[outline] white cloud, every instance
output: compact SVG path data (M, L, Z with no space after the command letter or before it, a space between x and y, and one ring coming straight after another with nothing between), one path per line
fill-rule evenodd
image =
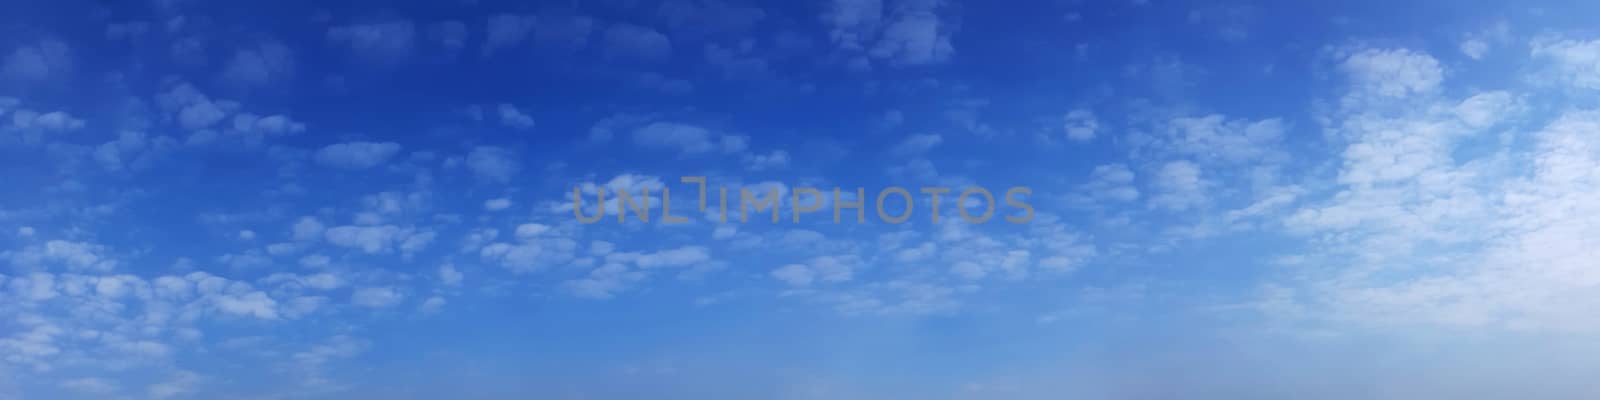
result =
M1470 128L1479 129L1491 126L1516 113L1520 105L1520 101L1508 92L1499 91L1476 94L1458 104L1455 108L1458 117Z
M1600 89L1600 39L1585 41L1547 36L1536 39L1530 44L1533 56L1548 63L1550 70L1545 74L1552 83L1565 84L1587 89Z
M425 314L429 314L436 313L442 309L447 304L447 300L440 296L432 296L423 302L418 308L419 311Z
M633 130L632 136L633 143L642 147L675 150L684 155L700 154L715 151L730 154L744 152L748 146L749 137L734 135L717 135L705 128L693 125L671 122L655 122Z
M1082 190L1086 192L1083 200L1087 202L1106 200L1125 202L1138 200L1141 194L1134 184L1135 173L1123 164L1108 164L1097 166L1092 170L1090 181L1082 186Z
M888 8L883 0L834 0L822 16L823 23L829 28L829 36L834 45L847 53L859 55L850 62L853 68L868 68L867 57L894 65L917 65L942 63L953 57L954 49L950 42L955 26L944 21L939 14L942 1L909 0L893 2Z
M1458 47L1463 54L1474 60L1481 60L1497 45L1505 44L1510 38L1510 29L1508 24L1500 22L1485 30L1465 35Z
M317 240L323 236L324 226L317 218L306 216L299 219L291 228L293 239L299 241Z
M1206 202L1205 188L1208 184L1201 178L1201 170L1195 163L1180 160L1166 163L1157 171L1155 179L1158 192L1150 201L1151 206L1166 209L1172 211L1185 211L1201 206Z
M466 166L477 176L488 181L502 183L508 182L519 172L521 167L513 152L504 148L488 146L480 146L473 149L466 158Z
M464 279L464 275L451 264L441 265L438 272L440 281L447 286L459 287Z
M498 110L499 120L502 125L516 129L523 130L531 129L535 126L535 122L532 117L522 112L512 105L503 103L498 105Z
M330 145L321 149L316 153L315 157L318 162L327 166L346 169L364 169L381 165L397 154L401 149L399 144L392 142L363 142L359 141Z
M672 44L668 37L650 28L624 23L616 23L607 28L604 34L605 46L604 53L608 58L635 61L645 61L649 62L662 61L672 56Z
M111 395L119 390L117 386L104 380L96 378L79 378L75 379L71 379L61 382L60 386L64 389L85 394L103 396Z
M936 12L940 2L936 1L912 1L902 3L892 14L890 23L883 29L880 39L869 52L872 57L886 60L894 65L918 65L940 63L947 61L954 56L954 49L950 39L952 27L944 23Z
M753 171L759 171L771 169L779 169L787 166L790 160L788 153L783 150L776 150L768 154L750 154L745 156L743 161L746 168Z
M248 133L272 136L279 136L300 133L306 131L306 124L294 121L288 117L283 115L259 116L248 112L235 115L232 123L234 131L241 133Z
M1459 45L1459 49L1462 53L1475 60L1482 59L1489 50L1490 46L1488 42L1479 38L1470 38L1462 41Z
M498 211L506 209L512 206L513 202L508 198L498 198L485 201L483 206L485 210L492 211Z
M534 28L538 21L538 17L530 15L498 14L487 18L485 25L486 34L483 45L482 53L486 55L494 53L498 49L514 47L522 42Z
M255 291L241 294L222 294L212 297L212 301L218 310L227 314L255 317L261 319L274 320L280 318L277 309L277 302L263 292Z
M0 253L0 258L8 259L14 266L36 269L55 267L63 267L75 271L92 271L105 272L116 268L118 262L112 258L106 246L85 242L75 242L59 240L50 240L41 245L28 246L21 249Z
M706 247L700 246L687 246L679 248L639 255L635 262L641 268L649 269L654 268L691 266L705 263L711 260L710 253Z
M22 46L16 49L5 57L3 66L0 66L0 75L13 79L31 81L41 81L60 77L69 72L73 65L73 57L71 49L64 43L57 40L47 39L34 44Z
M304 256L299 261L299 263L302 267L315 269L328 267L332 260L328 256L317 254L312 255Z
M869 41L876 37L878 28L882 21L884 12L882 0L832 0L828 10L822 17L823 21L830 27L829 36L835 44L843 48L860 51L865 49Z
M917 156L925 153L943 142L942 137L937 134L917 134L909 136L893 147L889 153L899 156Z
M256 87L286 82L293 77L295 69L295 59L293 53L288 47L277 41L267 40L255 45L238 50L223 69L222 78L236 85Z
M1433 91L1442 82L1444 73L1437 60L1426 54L1404 49L1360 49L1346 57L1339 67L1349 78L1357 93L1369 94L1384 97L1398 97L1416 93Z
M574 296L595 299L607 299L613 297L616 293L626 290L634 283L644 279L644 274L640 271L628 269L625 265L614 263L608 263L591 271L587 277L566 282L565 286Z
M325 239L331 244L342 247L361 249L364 253L371 254L386 253L397 247L404 256L421 250L432 241L436 234L428 231L418 231L412 228L403 228L393 225L371 226L352 226L331 227L324 232Z
M192 130L200 130L209 128L224 119L231 112L223 106L233 103L224 101L214 101L187 82L181 82L168 91L157 95L157 102L165 109L175 113L175 118L181 128Z
M547 236L526 240L519 244L501 243L495 243L484 246L478 251L481 258L487 262L496 263L509 270L519 273L531 272L552 266L566 264L574 259L578 246L577 242L565 237Z
M361 57L378 62L395 62L408 57L412 51L416 28L410 20L391 20L359 23L330 27L327 34L327 39L330 44L348 47Z
M192 393L196 391L196 386L200 384L201 377L194 373L187 371L178 371L172 375L171 379L154 384L149 385L146 390L149 397L159 400L170 398Z
M385 287L360 288L353 292L350 299L351 303L359 306L375 308L383 308L393 306L398 304L405 298L402 294L394 288Z
M1346 182L1347 192L1328 200L1333 203L1315 212L1297 214L1290 222L1335 237L1320 248L1326 251L1300 263L1347 265L1310 276L1316 284L1290 290L1289 301L1305 309L1292 317L1305 318L1323 314L1369 326L1428 324L1469 328L1482 332L1600 332L1600 320L1590 311L1600 304L1589 295L1600 281L1591 261L1600 255L1586 239L1599 234L1595 218L1600 208L1600 143L1592 133L1600 129L1600 111L1567 112L1531 136L1537 141L1527 173L1498 182L1499 177L1475 173L1482 163L1458 163L1447 158L1420 164L1415 179ZM1462 134L1437 135L1433 146L1449 149L1449 140ZM1346 168L1361 168L1363 164L1347 164Z
M37 129L49 132L61 132L80 129L86 124L83 120L75 117L68 113L60 111L45 113L40 113L29 110L19 110L12 114L11 127L18 129Z
M693 154L709 152L719 148L713 141L713 134L707 129L697 126L671 122L656 122L634 130L632 137L634 143L643 147L675 149L684 154Z
M1095 137L1099 127L1099 122L1095 115L1090 110L1082 109L1076 109L1067 113L1064 117L1064 128L1067 138L1076 141L1086 141L1091 140Z
M1278 147L1286 129L1280 119L1268 119L1259 121L1229 120L1221 115L1213 114L1208 116L1173 118L1167 125L1166 145L1169 150L1207 162L1260 167L1282 162L1287 157Z
M515 236L521 240L532 240L550 231L550 227L546 225L534 223L525 224L519 225L515 231Z
M720 147L724 153L739 153L747 150L749 138L745 136L731 135L725 135L720 138Z
M815 279L815 275L808 266L801 264L791 264L775 269L770 273L773 277L793 287L806 287L812 284Z

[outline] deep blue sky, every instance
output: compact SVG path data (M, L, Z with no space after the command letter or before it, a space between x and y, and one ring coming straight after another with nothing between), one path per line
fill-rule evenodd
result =
M0 302L0 399L529 399L947 399L1590 398L1599 371L1600 181L1600 7L1584 2L1289 2L842 0L791 3L714 0L288 2L157 1L0 3ZM663 187L686 224L581 222L572 213L575 189L594 213L596 189L650 191L658 219ZM706 176L714 199L718 188L780 191L783 221L723 222L697 209L697 189L679 177ZM831 223L834 203L790 223L796 189L865 191L867 222ZM889 186L915 193L910 222L890 225L876 216L875 196ZM956 216L987 205L953 198L975 185L996 195L996 219L973 225ZM1028 186L1032 220L1015 225L1005 191ZM926 187L944 187L938 224Z

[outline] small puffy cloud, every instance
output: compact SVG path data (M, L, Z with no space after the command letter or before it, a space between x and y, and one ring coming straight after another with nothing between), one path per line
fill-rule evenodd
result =
M1351 54L1343 60L1340 69L1347 75L1352 85L1361 92L1383 97L1399 97L1415 93L1428 92L1439 86L1443 79L1443 70L1437 60L1427 54L1404 49L1361 49Z
M829 39L841 50L856 55L850 63L852 68L870 68L867 57L894 65L917 65L943 63L953 57L955 51L950 41L955 26L943 20L939 14L943 2L929 1L914 1L897 3L887 8L883 0L833 0L822 16L822 21L828 28Z
M59 384L61 388L71 391L90 395L103 396L110 395L118 391L118 386L98 378L78 378L63 381Z
M488 181L502 183L509 182L520 169L520 165L512 151L504 148L488 146L480 146L473 149L466 158L466 166L477 176Z
M75 117L68 113L60 111L45 113L38 113L26 110L20 110L12 115L12 127L20 129L37 129L49 132L60 132L81 129L85 124L83 120Z
M498 198L485 201L483 208L486 210L491 211L498 211L506 209L512 206L513 202L508 198Z
M679 248L640 255L634 260L640 268L680 267L700 264L710 261L710 254L708 249L702 246L687 246Z
M73 67L72 51L66 44L57 40L47 39L38 43L19 47L6 56L0 67L0 76L12 79L28 81L41 81L63 76Z
M447 264L440 266L438 274L440 282L447 286L459 287L464 279L464 275L451 264Z
M0 134L15 134L20 136L22 142L32 144L42 142L48 134L78 130L86 126L84 121L69 114L61 111L42 113L26 109L20 109L10 114L9 123L0 120ZM0 113L5 112L6 104L0 102Z
M574 258L579 244L569 238L545 236L515 244L505 243L495 243L484 246L479 250L479 254L485 261L498 263L503 267L514 272L521 273L531 272L551 266L563 264L569 262Z
M876 45L870 49L869 54L874 58L888 61L892 65L918 65L942 63L952 58L955 52L951 42L952 27L943 21L936 12L941 2L926 1L901 4L913 6L898 7L890 23L884 28Z
M1520 106L1520 101L1508 92L1500 91L1493 91L1474 95L1463 101L1455 107L1455 111L1460 119L1470 128L1482 128L1490 126L1503 120L1508 116L1513 114Z
M201 379L199 375L188 371L178 371L168 380L149 385L146 389L148 396L153 399L161 400L176 397L195 392L196 388L199 384Z
M606 241L600 241L599 240L591 242L589 249L589 254L597 256L604 256L615 251L615 246L613 243Z
M1475 60L1480 59L1489 51L1490 47L1488 42L1480 38L1470 38L1462 41L1459 45L1459 50L1465 55Z
M1099 125L1097 118L1090 110L1082 109L1078 109L1068 112L1064 117L1064 129L1068 139L1076 141L1087 141L1093 139L1096 135Z
M822 17L823 22L829 26L829 37L837 45L845 49L858 51L864 49L868 41L876 35L876 31L881 23L884 16L883 0L833 0Z
M591 271L587 277L568 281L564 285L575 296L583 298L598 299L606 299L614 297L616 293L626 290L634 283L644 278L644 273L636 270L631 270L625 265L617 263L608 263Z
M759 171L771 169L777 169L785 167L789 164L790 160L789 154L783 150L776 150L768 154L749 154L744 157L743 162L747 169L754 171Z
M157 95L156 101L162 108L175 113L174 117L180 127L190 130L199 130L208 128L227 117L229 110L224 107L225 101L214 101L186 81L173 86L171 90Z
M213 297L213 301L216 309L226 314L253 317L261 319L272 320L280 318L277 309L278 303L263 292L256 291L240 294L224 294Z
M535 122L533 118L517 109L514 105L502 103L498 105L498 110L499 120L502 125L508 127L521 130L531 129L535 126Z
M303 256L299 261L299 263L302 267L316 269L325 268L331 264L331 258L327 256L318 254Z
M241 113L234 116L231 127L238 132L259 134L271 136L277 136L301 133L306 130L306 125L295 121L284 115L261 116L249 113Z
M419 306L418 310L423 313L428 314L436 313L442 309L447 304L447 300L440 296L432 296L426 300Z
M397 248L405 255L417 252L429 245L436 236L434 232L424 231L420 232L411 228L402 228L392 225L381 226L343 226L327 229L324 234L327 241L331 244L342 247L358 249L365 253L370 254L386 253L392 249Z
M890 153L899 156L916 156L924 153L928 151L942 143L942 136L935 134L918 134L909 136L891 149Z
M1108 164L1095 167L1092 171L1090 181L1082 186L1088 201L1107 200L1121 202L1126 202L1138 200L1141 192L1134 186L1135 173L1123 164Z
M607 58L623 60L653 62L660 61L670 58L672 54L672 44L668 37L650 28L624 23L617 23L607 28L604 34L605 48L604 53Z
M365 307L376 308L383 308L393 306L398 304L404 299L404 295L395 289L387 287L375 287L358 289L352 292L350 300L352 304Z
M1151 206L1174 211L1185 211L1202 205L1206 200L1205 188L1206 183L1201 176L1201 169L1194 163L1180 160L1166 163L1156 173L1156 186L1159 190L1155 196L1150 200Z
M540 236L550 231L550 227L546 225L534 223L529 223L518 226L515 232L515 236L519 239L524 240L531 240Z
M1238 165L1258 165L1276 163L1286 156L1279 148L1279 143L1284 135L1285 127L1281 119L1271 119L1252 121L1238 119L1230 120L1218 113L1206 116L1176 118L1168 122L1165 146L1168 150L1192 157L1207 163L1217 162Z
M513 47L521 43L534 29L539 17L532 15L498 14L487 18L485 25L485 37L481 54L488 55L499 49Z
M815 280L815 276L810 267L802 264L791 264L775 269L770 273L773 277L793 287L807 287Z
M724 153L739 153L745 151L748 146L749 138L745 136L731 135L725 135L720 138L720 147Z
M323 224L317 218L307 216L301 218L294 223L291 228L292 236L294 240L301 241L315 240L321 238L325 229Z
M1501 22L1485 30L1466 35L1457 47L1467 57L1476 60L1480 60L1494 47L1499 44L1503 44L1510 39L1510 29L1508 24Z
M743 136L727 135L718 135L703 127L675 122L655 122L632 131L632 137L634 144L644 147L651 148L673 149L684 155L700 154L719 150L725 153L736 153L744 151L747 146L748 138Z
M394 20L359 23L331 27L327 34L327 39L330 44L349 48L359 56L376 62L395 62L406 58L411 54L416 34L414 24L408 20Z
M346 142L327 146L319 150L315 156L316 161L326 166L345 169L363 169L381 165L397 154L401 148L399 144L392 142Z
M248 87L266 86L287 81L292 78L295 70L295 59L292 51L280 42L270 40L238 50L225 66L222 73L223 79L236 85Z

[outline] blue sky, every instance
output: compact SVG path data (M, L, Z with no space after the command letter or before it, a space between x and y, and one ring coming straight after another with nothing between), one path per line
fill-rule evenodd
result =
M844 0L797 2L599 0L580 2L154 2L8 2L0 19L0 345L0 399L634 399L1240 399L1589 398L1600 366L1600 241L1600 45L1595 5L1582 2L1285 2ZM710 189L778 191L783 221L723 222L697 208L697 188L683 176L704 176ZM656 213L667 207L688 223L578 221L572 195L650 190ZM872 202L888 186L915 193L906 224L885 223ZM866 192L866 222L832 223L835 187ZM974 185L994 192L997 219L974 225L954 216L989 206L953 198ZM823 210L792 223L797 188L828 192ZM1011 187L1027 187L1031 221L1004 201ZM923 187L951 188L936 209Z

